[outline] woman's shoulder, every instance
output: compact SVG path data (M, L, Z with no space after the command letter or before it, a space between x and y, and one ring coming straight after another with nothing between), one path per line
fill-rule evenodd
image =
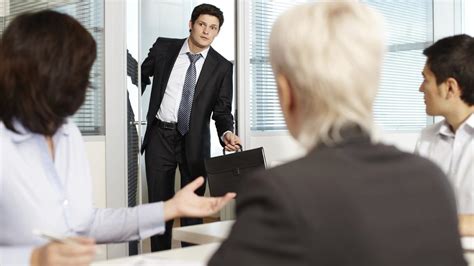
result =
M69 143L73 144L75 146L82 146L83 144L83 138L79 128L73 120L69 118L65 122L58 130L59 131L55 134L61 134L60 138L61 137L65 137L67 138Z
M68 118L62 126L62 129L67 133L77 135L81 135L81 134L80 130L76 124L73 120L74 119Z
M0 147L1 145L4 149L5 147L4 145L8 142L14 141L15 137L21 137L21 135L17 132L15 132L8 128L7 127L3 121L0 121L0 138L1 142Z

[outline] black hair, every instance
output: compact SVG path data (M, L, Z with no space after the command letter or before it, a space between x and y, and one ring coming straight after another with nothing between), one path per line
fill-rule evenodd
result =
M191 15L191 21L193 25L197 19L200 15L209 15L217 17L219 21L219 29L221 28L224 22L224 18L223 13L220 9L213 5L209 4L202 4L195 7Z
M0 40L0 119L8 129L18 132L14 127L14 120L20 122L28 131L48 136L53 135L69 116L73 115L83 103L89 83L89 73L96 57L96 42L88 31L76 20L68 15L49 10L32 13L25 13L16 17L5 30Z
M427 65L434 74L438 85L450 78L454 78L458 83L461 89L461 99L470 106L474 105L474 40L471 36L464 34L444 38L439 40L429 47L424 50L423 53L427 58Z

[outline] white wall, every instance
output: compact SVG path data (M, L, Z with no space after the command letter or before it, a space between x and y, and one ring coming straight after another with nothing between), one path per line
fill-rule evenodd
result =
M388 144L393 145L400 149L400 150L412 153L414 151L417 139L418 139L420 133L418 132L415 132L411 133L383 133L380 138L381 142Z
M105 113L106 139L105 144L106 204L107 208L127 207L127 119L126 54L126 4L125 0L115 0L113 1L105 1L105 54ZM107 245L107 258L123 257L128 254L128 244L116 244L114 245Z
M101 136L93 137L84 137L84 141L85 143L87 156L93 181L93 187L94 197L93 201L94 207L101 208L106 208L106 197L105 190L106 192L105 163L105 137Z
M472 0L464 0L464 9L463 16L464 20L463 27L464 32L472 36L474 36L474 17L472 14L473 11L474 13L474 1Z
M88 136L84 138L86 153L89 163L92 177L93 189L93 203L94 207L99 208L106 208L106 189L105 152L105 136ZM101 245L97 248L101 251L96 255L96 260L104 260L107 258L106 247L105 245Z
M282 133L271 135L269 134L253 135L247 138L247 143L246 147L249 149L260 147L264 148L266 162L268 167L273 167L279 164L293 160L299 158L305 154L305 150L287 133Z
M305 154L305 150L287 133L280 133L278 134L262 134L258 135L254 134L247 138L247 149L259 147L263 147L265 152L267 164L270 167L299 158ZM384 133L382 131L379 135L380 142L387 144L396 146L399 149L408 152L413 152L414 150L419 133L418 132L410 133Z

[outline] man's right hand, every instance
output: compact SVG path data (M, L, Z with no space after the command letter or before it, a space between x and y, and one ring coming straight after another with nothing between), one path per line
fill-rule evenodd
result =
M70 238L78 244L67 244L56 242L50 242L33 250L31 258L31 266L61 266L65 265L72 266L85 266L90 264L93 260L95 258L96 250L95 240L90 238L80 237Z

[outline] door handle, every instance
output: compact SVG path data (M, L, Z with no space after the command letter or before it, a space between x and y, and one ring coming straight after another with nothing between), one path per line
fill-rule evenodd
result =
M145 121L131 121L130 120L129 125L133 126L142 125L147 125L147 122Z

